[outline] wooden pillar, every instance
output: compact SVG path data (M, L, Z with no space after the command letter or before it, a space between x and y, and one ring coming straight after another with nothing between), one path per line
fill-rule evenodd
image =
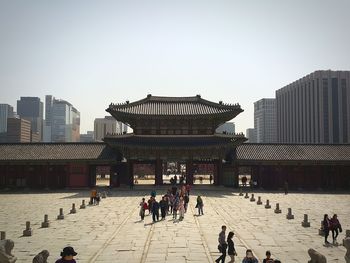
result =
M159 158L156 159L155 170L155 185L162 185L163 183L163 164L161 159Z
M110 187L120 187L120 173L118 169L118 165L111 165L110 168Z
M220 160L216 160L216 182L214 178L214 181L215 185L220 185L224 182L222 182L223 174L222 163L222 159L218 159Z
M233 167L233 187L238 188L239 186L239 167L237 163L235 163Z
M186 163L186 183L192 185L193 185L193 175L194 173L193 160L187 160Z
M96 165L90 165L89 168L89 187L95 187L96 185Z
M133 185L134 181L134 165L135 161L133 160L128 160L128 171L127 184L129 185Z

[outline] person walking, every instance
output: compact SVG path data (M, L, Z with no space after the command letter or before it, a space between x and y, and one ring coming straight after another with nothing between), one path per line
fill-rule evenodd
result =
M167 202L165 196L163 196L161 202L160 200L159 204L161 211L161 219L164 220L165 220L167 209Z
M185 209L184 206L184 200L182 196L181 195L179 202L179 207L178 211L179 209L179 216L180 214L179 219L181 222L184 218Z
M147 203L145 202L145 198L142 198L142 200L139 205L140 206L140 210L139 214L141 218L141 221L143 221L145 216L145 211L147 207Z
M159 204L156 200L155 198L152 205L152 216L153 222L159 221Z
M234 235L234 232L230 231L232 232L229 232L227 239L228 250L227 253L230 257L230 261L227 263L231 263L235 262L235 256L237 256L236 249L235 251L234 243L232 239Z
M187 210L189 201L189 197L190 196L186 195L184 197L184 211L186 214Z
M341 232L342 232L342 228L340 223L337 217L337 214L334 214L332 218L330 220L331 231L332 231L333 244L336 244L337 242L337 238L340 231ZM339 229L339 232L338 231Z
M323 224L323 229L325 236L325 243L326 245L330 244L327 239L329 235L330 227L330 221L328 217L328 214L326 214L324 215Z
M179 207L179 196L177 193L173 200L173 219L177 219L177 211Z
M223 263L225 262L226 252L227 246L225 233L226 229L226 226L224 225L223 224L221 232L219 234L218 241L219 243L218 248L221 253L222 253L220 257L214 261L217 263L219 263L221 261Z
M197 199L196 208L198 208L198 215L202 215L204 214L203 211L203 205L204 207L203 201L200 195L199 197L198 195Z

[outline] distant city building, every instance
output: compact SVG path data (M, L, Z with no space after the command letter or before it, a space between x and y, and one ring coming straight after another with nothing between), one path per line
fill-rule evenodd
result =
M7 119L10 118L14 117L14 113L13 108L11 105L5 104L0 104L0 134L8 132L7 131Z
M13 118L8 118L7 123L7 142L12 143L31 142L32 137L31 132L31 122L25 119ZM37 136L39 136L38 133Z
M221 125L216 129L216 133L235 133L235 123L233 122L227 122Z
M45 115L44 140L46 142L80 142L80 112L70 103L64 100L56 99L50 95L47 95L45 99L46 103L45 107Z
M254 103L254 119L255 141L258 143L272 143L277 141L277 127L276 118L276 100L273 98L264 98Z
M325 71L316 71L276 91L277 109L277 121L278 125L277 132L278 141L282 143L323 143L327 144L350 143L350 71L334 71L329 70Z
M249 128L247 129L246 130L246 136L248 139L247 143L256 143L256 136L255 129L253 128Z
M80 142L93 142L94 140L94 131L87 131L87 133L85 134L80 134Z
M20 118L28 120L31 122L31 127L32 133L37 133L39 134L39 138L40 142L42 140L43 130L43 104L38 97L20 97L20 100L17 100L17 113L20 117Z
M94 137L95 141L102 141L106 134L119 133L121 133L122 129L122 124L117 122L115 118L111 116L106 116L103 118L95 118L94 123Z

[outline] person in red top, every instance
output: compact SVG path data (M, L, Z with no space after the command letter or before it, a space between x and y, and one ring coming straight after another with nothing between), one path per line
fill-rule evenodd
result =
M73 257L77 255L78 254L74 251L73 247L65 247L61 253L61 259L59 259L54 263L76 263L76 261Z

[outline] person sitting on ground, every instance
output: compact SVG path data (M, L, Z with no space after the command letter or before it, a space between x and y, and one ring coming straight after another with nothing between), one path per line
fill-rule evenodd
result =
M271 257L271 252L270 251L266 251L266 257L267 258L263 259L263 263L274 263L274 261Z
M246 255L242 262L243 263L258 263L258 260L255 258L251 249L247 249L246 251Z
M73 247L65 247L61 253L61 259L59 259L54 263L76 263L76 261L73 257L77 255L78 254L74 251Z

